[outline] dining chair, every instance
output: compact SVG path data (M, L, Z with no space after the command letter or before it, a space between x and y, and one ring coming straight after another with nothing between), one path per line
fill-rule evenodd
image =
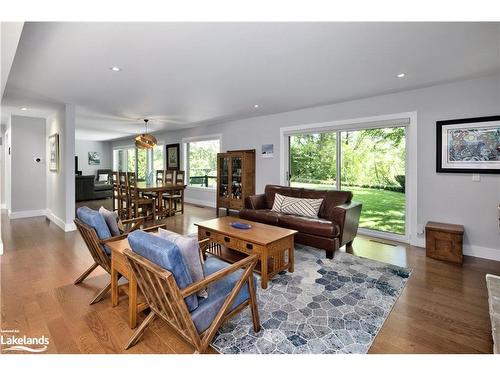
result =
M141 210L142 217L147 217L151 216L151 219L154 220L156 213L156 204L155 199L145 197L141 196L137 188L137 183L136 174L133 172L128 172L127 175L128 188L129 208L129 216L133 218L137 218L139 214L139 210ZM148 216L148 209L150 214Z
M174 214L178 212L184 213L184 189L180 189L178 190L174 190L167 192L163 194L163 199L165 203L165 207L168 204L169 209L168 209L171 214ZM184 180L185 172L181 170L179 171L175 171L176 174L172 173L174 177L171 184L182 186L184 186ZM180 202L181 206L180 210L177 209L177 203Z
M183 256L178 247L171 242L144 232L136 231L128 237L131 249L125 249L124 253L135 276L138 284L151 310L149 314L138 328L125 346L126 350L137 343L144 331L156 317L163 319L185 339L195 347L195 353L205 353L217 331L225 321L249 306L251 312L254 332L261 330L255 287L256 281L253 272L258 260L258 255L254 254L231 265L213 256L207 257L204 263L205 278L193 283L186 265L181 261ZM208 298L200 298L195 294L204 288L208 288ZM203 253L211 245L206 238L200 245L200 249Z
M74 281L75 285L80 283L84 280L99 266L105 270L109 274L111 274L111 251L106 243L123 239L127 237L129 233L141 228L141 226L144 222L143 218L132 219L122 221L125 228L122 234L118 236L112 236L103 216L99 212L84 206L77 209L77 217L74 222L86 245L94 261L95 262ZM102 300L111 287L111 281L91 300L90 305Z
M112 207L113 211L117 211L120 216L121 207L120 194L120 189L118 172L114 171L112 173L112 182L113 194Z
M129 209L130 204L129 200L128 189L128 183L127 172L118 172L118 180L120 191L120 203L121 207L120 218L124 219L128 219L132 218L128 215L130 214Z
M175 171L173 170L165 170L164 173L164 180L165 184L173 184L174 180L174 175Z

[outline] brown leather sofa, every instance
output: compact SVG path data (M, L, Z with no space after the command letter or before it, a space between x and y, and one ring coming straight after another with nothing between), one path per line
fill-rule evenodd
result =
M350 247L357 233L362 204L358 202L352 202L352 193L348 191L315 190L274 185L266 185L264 194L256 195L248 197L245 202L245 209L241 210L239 216L244 219L296 230L299 232L295 235L295 242L326 250L326 257L332 259L335 251L344 245ZM317 218L313 218L287 214L271 211L276 193L286 196L317 199L324 198Z

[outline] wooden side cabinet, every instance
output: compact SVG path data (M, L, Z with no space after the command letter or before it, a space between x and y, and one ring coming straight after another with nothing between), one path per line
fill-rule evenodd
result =
M244 208L244 204L246 197L255 194L255 149L251 150L229 151L225 153L218 153L217 158L217 217L219 214L219 208L225 208L228 213L230 209L239 211Z
M461 225L433 222L428 222L425 227L426 233L426 255L432 258L461 264L463 260L463 252L462 245L463 241L464 227Z

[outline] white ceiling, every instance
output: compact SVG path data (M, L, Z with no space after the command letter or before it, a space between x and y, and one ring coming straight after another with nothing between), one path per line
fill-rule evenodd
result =
M143 131L142 117L152 118L153 131L179 129L233 119L257 116L420 87L500 71L500 23L53 23L26 23L24 27L2 102L5 108L14 110L24 106L34 110L52 109L61 103L77 104L77 137L99 140L120 138ZM408 73L404 79L394 78L399 71ZM119 66L123 71L116 73L108 70L112 66Z

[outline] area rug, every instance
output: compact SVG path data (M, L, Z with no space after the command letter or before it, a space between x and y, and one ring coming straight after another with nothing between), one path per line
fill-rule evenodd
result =
M223 325L215 337L212 346L221 353L228 354L246 353L257 354L292 354L367 353L372 343L403 289L412 270L359 257L343 252L336 252L333 260L325 258L324 251L311 247L296 245L295 258L295 272L291 273L283 272L272 279L267 289L260 289L260 283L257 291L259 310L262 328L259 333L254 333L249 309L245 309Z

